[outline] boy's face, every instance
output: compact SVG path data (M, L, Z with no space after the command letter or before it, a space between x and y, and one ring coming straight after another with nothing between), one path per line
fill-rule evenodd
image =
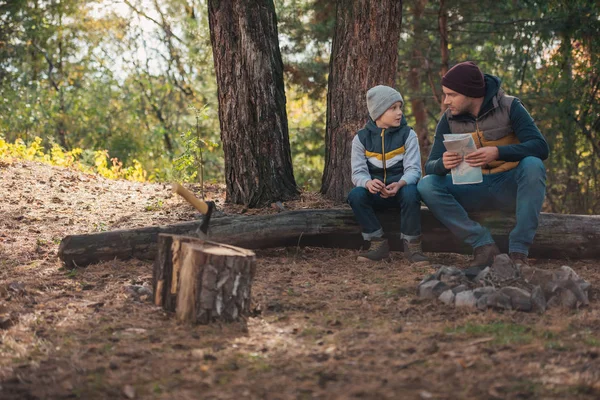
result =
M381 128L387 129L388 128L401 126L400 125L403 113L402 108L402 102L398 101L385 111L385 113L380 116L376 121L376 125Z

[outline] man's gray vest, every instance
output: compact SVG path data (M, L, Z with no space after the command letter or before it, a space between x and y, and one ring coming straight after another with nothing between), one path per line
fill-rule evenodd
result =
M492 98L493 107L475 120L455 120L451 114L450 110L446 110L445 114L450 128L451 133L468 133L472 135L477 148L488 146L500 146L520 143L513 130L510 121L510 111L512 103L515 97L506 95L500 88L497 95ZM519 162L509 162L496 160L483 167L481 171L485 174L493 174L507 171L516 167Z

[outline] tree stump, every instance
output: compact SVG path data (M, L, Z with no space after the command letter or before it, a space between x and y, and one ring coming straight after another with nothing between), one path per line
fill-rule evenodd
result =
M155 261L153 279L155 304L175 313L179 321L203 324L207 324L217 319L228 322L236 321L250 314L251 287L255 272L255 252L238 247L203 240L195 237L159 234L158 241L158 253Z

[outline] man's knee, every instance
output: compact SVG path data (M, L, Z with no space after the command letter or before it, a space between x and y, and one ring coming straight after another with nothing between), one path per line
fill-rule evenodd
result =
M418 182L417 189L419 194L421 198L425 199L436 191L436 189L440 188L444 181L445 177L440 176L436 175L427 175Z
M521 180L525 180L529 183L533 184L537 182L545 183L546 177L546 170L542 160L536 157L530 156L522 159L517 167L520 169L520 176Z
M357 204L361 203L367 200L368 200L369 194L369 190L363 187L354 187L349 193L347 199L347 201L350 205Z

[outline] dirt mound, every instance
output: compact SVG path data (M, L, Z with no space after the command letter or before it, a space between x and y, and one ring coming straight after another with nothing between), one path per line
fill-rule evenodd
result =
M107 262L76 270L64 270L55 256L60 241L65 235L188 221L198 215L188 204L170 193L170 185L107 180L100 177L34 163L0 164L0 399L111 398L174 399L303 398L590 398L600 397L600 316L597 291L590 291L590 307L577 311L551 310L545 314L461 312L415 296L415 285L431 270L411 267L395 252L390 263L355 264L356 251L312 248L282 248L259 251L257 273L253 291L253 317L244 324L200 326L194 327L177 325L172 317L150 303L151 264L135 260ZM251 210L225 204L223 185L208 185L206 197L216 201L219 209L228 213L273 213L280 207ZM283 204L286 209L330 207L334 205L315 194L305 193L299 201ZM596 288L599 275L597 261L567 263ZM468 258L451 254L428 254L436 263L464 267ZM535 267L553 270L566 263L559 261L535 260Z

